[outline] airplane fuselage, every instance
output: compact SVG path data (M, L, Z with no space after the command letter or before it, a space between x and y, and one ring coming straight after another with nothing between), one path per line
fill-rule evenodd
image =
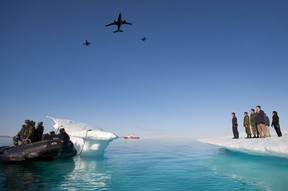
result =
M131 23L126 22L126 20L122 20L122 17L121 12L118 16L117 22L115 19L114 22L106 25L105 26L117 25L117 30L113 32L115 33L116 32L123 32L121 29L121 25L125 24L132 25Z

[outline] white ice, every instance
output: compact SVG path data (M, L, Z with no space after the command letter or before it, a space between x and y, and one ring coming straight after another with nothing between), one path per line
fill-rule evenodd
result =
M246 134L242 133L239 139L234 139L230 136L211 138L198 139L198 141L215 145L231 150L248 153L250 154L267 155L288 158L288 133L284 133L282 137L277 137L277 135L273 134L272 137L264 138L258 138L244 139L245 135Z
M75 145L77 149L78 153L81 153L81 155L90 156L103 156L106 148L109 144L113 140L118 138L118 136L114 134L95 127L84 123L78 122L72 120L55 118L51 117L47 117L50 119L55 123L53 126L55 128L56 132L61 128L65 128L65 130L69 135L71 140Z

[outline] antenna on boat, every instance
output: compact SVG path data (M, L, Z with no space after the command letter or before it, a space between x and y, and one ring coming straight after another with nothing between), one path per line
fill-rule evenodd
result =
M88 129L86 132L86 134L84 140L83 145L80 151L77 155L80 155L82 152L84 148L86 141L88 132L91 131L92 131L92 129Z

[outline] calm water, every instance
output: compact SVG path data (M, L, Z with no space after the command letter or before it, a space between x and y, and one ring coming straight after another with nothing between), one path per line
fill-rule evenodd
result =
M200 143L194 140L160 140L154 139L148 140L125 140L119 139L112 142L107 149L104 158L100 159L79 157L69 160L46 162L38 162L18 165L6 164L0 164L0 190L45 190L50 191L64 190L75 191L81 190L138 191L178 191L217 190L221 191L230 190L256 190L287 190L288 172L288 159L272 157L253 156L230 151L209 145ZM2 138L0 141L0 145L6 145L11 142Z

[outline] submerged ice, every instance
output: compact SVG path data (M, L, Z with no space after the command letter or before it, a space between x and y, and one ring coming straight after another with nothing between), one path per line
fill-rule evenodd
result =
M75 146L77 149L78 153L81 153L81 155L98 156L103 156L104 153L106 148L109 144L112 141L117 138L117 135L113 134L114 133L107 132L99 128L95 128L95 127L84 123L78 122L72 120L55 118L51 117L47 117L50 119L55 123L53 126L57 132L60 128L65 128L65 130L70 136L71 141L75 144Z
M215 145L231 150L253 154L268 155L288 158L288 134L284 133L283 137L278 137L275 135L271 137L267 138L260 138L244 139L246 138L233 139L229 136L215 138L211 138L199 139L198 141Z

